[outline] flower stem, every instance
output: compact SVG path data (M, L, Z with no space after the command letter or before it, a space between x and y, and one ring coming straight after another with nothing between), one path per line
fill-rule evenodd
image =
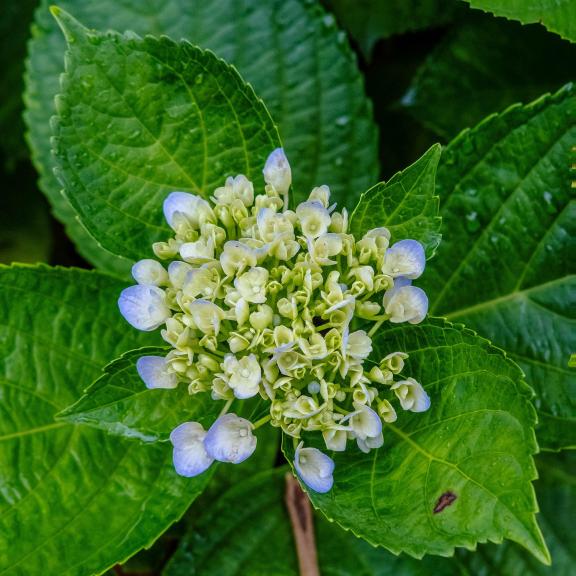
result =
M226 403L220 413L219 416L220 417L226 414L228 411L234 399L230 399L226 401Z
M371 338L380 327L383 323L385 321L389 319L391 315L384 315L379 321L374 324L368 333L369 338L370 336Z
M272 415L268 414L254 423L252 426L253 430L257 429L271 420L271 416Z

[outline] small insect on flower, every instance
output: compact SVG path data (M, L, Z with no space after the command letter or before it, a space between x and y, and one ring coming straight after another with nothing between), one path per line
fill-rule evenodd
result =
M185 192L171 192L164 201L163 211L174 236L151 247L157 258L137 261L131 272L137 284L122 291L118 303L121 313L134 328L147 331L161 328L162 337L172 349L164 356L142 356L136 367L147 388L174 388L182 384L192 395L205 393L212 403L224 403L221 414L207 431L197 422L186 422L171 432L176 472L190 477L204 472L214 460L236 464L250 457L258 444L253 430L267 422L293 438L295 471L306 486L318 492L328 492L333 484L334 461L316 448L304 447L303 438L320 433L327 449L343 453L351 439L363 453L384 446L383 426L398 419L397 407L417 413L429 408L431 400L417 380L401 374L410 369L408 354L392 349L376 358L373 337L384 322L417 324L425 318L429 304L425 292L411 283L425 272L425 248L416 240L392 238L389 230L381 226L367 231L358 239L348 231L348 212L330 204L330 188L325 185L314 188L304 202L290 210L291 169L282 148L271 153L264 167L265 190L259 195L245 175L229 176L208 200ZM255 423L229 412L231 405L251 398L267 405L268 414Z

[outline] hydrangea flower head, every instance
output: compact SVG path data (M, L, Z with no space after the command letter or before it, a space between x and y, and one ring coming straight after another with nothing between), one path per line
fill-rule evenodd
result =
M348 213L330 204L330 189L324 185L313 189L308 199L291 210L287 204L292 172L282 148L271 153L264 168L265 193L255 194L253 184L243 175L228 178L209 200L183 192L171 192L164 202L164 215L175 236L152 246L157 259L145 259L135 264L132 271L137 284L121 292L119 310L130 324L141 331L161 328L162 337L172 348L165 357L145 356L138 361L137 370L148 388L186 386L190 394L209 394L214 402L223 402L222 414L207 431L197 422L184 422L171 433L176 471L185 476L201 474L214 460L237 464L249 457L257 447L253 430L267 421L294 439L296 470L302 481L315 491L328 492L333 484L334 461L315 447L304 447L304 440L316 433L328 450L344 452L352 441L364 453L384 445L383 425L399 418L394 404L411 412L427 411L431 401L422 386L414 378L401 376L408 354L393 350L374 362L372 336L383 323L422 322L429 306L425 292L411 283L425 271L424 247L416 240L392 238L386 227L374 228L358 239L348 232ZM232 403L259 396L268 406L268 415L255 424L228 411Z

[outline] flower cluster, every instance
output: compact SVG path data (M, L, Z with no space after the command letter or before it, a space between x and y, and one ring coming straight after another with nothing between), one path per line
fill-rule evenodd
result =
M185 192L171 192L164 202L164 214L175 236L152 247L158 259L170 261L167 267L152 258L135 263L132 275L138 284L123 290L118 303L122 314L133 327L148 331L162 327L162 337L172 348L166 357L146 356L139 359L137 369L148 388L173 388L183 383L191 394L210 394L215 401L225 401L222 414L206 432L198 422L185 422L171 433L176 471L189 477L203 472L215 460L239 464L257 448L253 429L267 421L295 439L295 470L308 486L321 493L331 489L334 462L317 448L303 446L302 433L320 432L328 450L343 451L352 439L364 453L383 445L382 423L396 421L395 398L403 409L421 413L431 403L422 386L414 379L400 377L407 354L394 350L376 362L367 359L373 351L372 337L382 323L421 322L427 313L428 302L425 292L411 283L425 271L425 251L418 241L404 239L391 244L390 231L377 227L357 239L348 232L347 210L336 211L327 186L314 187L307 200L292 210L287 206L292 171L281 148L270 154L264 169L265 194L255 195L253 185L244 175L228 178L209 201ZM235 399L246 399L259 395L269 403L269 414L256 424L227 411Z

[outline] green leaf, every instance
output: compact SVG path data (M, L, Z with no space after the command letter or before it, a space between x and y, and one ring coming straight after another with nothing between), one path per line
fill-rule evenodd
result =
M132 30L142 35L149 33L187 39L204 48L208 48L235 65L263 98L278 123L284 145L292 165L297 199L302 199L313 185L330 184L334 199L352 206L360 193L376 181L378 174L378 141L370 103L364 94L363 81L345 36L318 5L298 0L217 0L212 2L167 0L160 4L126 0L119 4L110 0L92 3L81 0L64 0L59 4L89 26L98 29ZM66 224L68 233L89 261L109 271L114 269L121 275L129 270L129 260L117 262L109 252L104 252L76 221L74 212L60 193L61 187L53 176L50 143L49 118L55 111L53 99L59 88L58 79L63 69L64 39L48 10L49 0L43 0L37 13L27 70L26 117L35 163L41 175L41 187L49 197L58 218ZM218 183L227 175L222 166ZM191 158L187 162L198 163Z
M168 237L170 228L163 221L162 202L169 191L176 189L204 195L221 184L225 175L243 173L263 187L262 169L268 155L278 144L277 133L264 106L234 70L209 52L205 52L186 42L175 43L167 37L142 39L131 35L91 33L65 12L53 9L69 43L66 72L61 80L62 90L57 99L58 116L53 125L58 172L66 194L86 228L108 251L134 259L150 256L152 243Z
M150 355L165 356L167 351L165 347L146 347L127 352L104 368L104 374L90 386L79 400L59 413L57 419L71 423L84 424L104 430L111 434L139 439L144 442L166 441L174 428L186 421L200 421L206 429L213 423L225 403L212 400L208 393L191 396L185 386L181 384L177 389L146 389L136 369L137 358ZM254 456L239 465L222 467L207 491L221 493L222 489L263 469L271 467L275 462L279 447L279 430L265 425L257 430L258 448ZM254 422L262 411L262 402L259 397L252 400L239 402L232 407L232 411Z
M0 268L0 454L2 489L0 497L0 572L16 576L35 574L75 575L99 573L151 543L182 514L204 487L210 474L191 480L178 477L173 470L170 447L161 445L149 446L111 436L101 431L54 421L54 415L76 399L86 385L95 379L109 359L134 346L156 343L157 336L143 334L136 336L119 315L115 301L124 284L103 275L72 269L15 266Z
M381 331L373 340L376 359L398 350L410 354L405 372L423 384L432 400L431 408L425 413L401 413L397 424L385 424L383 448L364 454L352 446L344 453L330 453L336 464L333 489L327 494L309 493L313 503L329 518L374 544L383 546L395 553L404 552L416 557L426 554L451 555L456 545L472 549L479 542L500 542L505 538L518 542L543 562L549 563L549 555L535 519L537 507L531 482L537 476L532 457L537 449L534 433L535 413L529 401L531 390L522 380L521 372L503 353L467 329L437 320L429 320L417 326L398 326ZM447 492L454 494L457 500L438 513L433 513L440 499ZM283 448L289 460L293 460L292 442L285 442ZM323 444L316 438L305 439L305 444L315 444L324 451Z
M541 446L550 449L576 446L576 381L568 366L569 357L576 349L576 317L574 312L576 227L576 188L571 188L571 165L575 157L571 150L576 144L576 89L569 85L554 96L547 96L525 107L517 106L500 115L491 117L472 130L464 132L446 148L437 178L438 191L442 201L441 212L444 224L444 238L437 257L421 280L430 300L430 313L464 323L506 350L524 371L528 382L536 389L540 424L537 432Z
M136 369L136 361L143 356L165 356L167 352L166 348L158 347L147 347L127 352L104 368L104 374L90 386L78 401L58 414L58 419L73 423L84 424L105 430L112 434L138 439L144 442L167 441L171 431L184 421L199 421L204 425L210 425L217 411L213 405L217 404L206 394L191 396L183 384L176 389L156 389L150 390L146 388Z
M458 3L454 0L329 0L328 3L334 11L339 20L349 31L359 44L365 54L369 56L377 41L398 34L443 25L449 22L459 8Z
M566 39L576 43L576 4L571 0L463 0L469 3L471 7L480 9L496 15L519 21L524 24L541 23L550 31L558 34Z
M549 91L553 91L573 79L573 71L566 63L576 61L576 47L548 33L540 26L522 26L518 23L473 12L470 17L455 27L445 40L434 49L422 64L401 102L410 113L438 134L447 139L454 137L464 128L474 125L491 113L502 110L517 102L529 102Z
M364 193L351 216L350 230L358 239L372 228L384 226L390 230L393 241L408 238L417 240L425 246L427 258L431 258L441 240L440 228L442 223L439 214L439 200L435 193L435 174L441 154L441 145L435 144L418 160L403 171L396 174L388 181L378 184Z
M540 477L536 484L538 499L542 509L539 517L552 557L552 566L543 566L513 543L505 543L500 546L490 545L479 546L477 553L459 553L452 564L454 576L464 574L503 576L571 576L574 571L574 551L576 547L576 538L573 528L573 511L576 505L576 462L574 453L564 453L560 455L542 455L538 457L537 464ZM430 565L428 574L436 574L434 567Z
M541 477L537 483L539 499L542 505L541 519L552 551L553 567L544 566L513 543L480 545L476 551L457 550L453 558L426 557L418 561L405 555L395 556L381 548L375 548L317 514L314 521L320 569L323 576L460 576L464 574L502 576L570 576L574 570L571 553L576 543L570 514L576 503L576 486L574 470L574 454L566 463L539 456L538 465ZM299 576L289 518L284 505L284 468L259 475L233 488L192 520L192 525L164 572L164 576L200 576L217 573L223 576L261 576L268 573L277 576Z

